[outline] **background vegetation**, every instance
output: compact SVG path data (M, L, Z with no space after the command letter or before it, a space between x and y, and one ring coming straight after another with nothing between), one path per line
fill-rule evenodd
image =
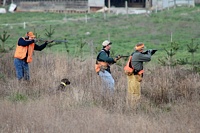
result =
M42 38L48 38L45 34L45 29L49 29L50 24L55 31L51 38L57 40L63 40L65 37L68 41L68 45L71 53L76 54L77 47L79 48L82 42L88 44L84 46L84 52L90 52L91 44L95 47L101 48L101 43L106 39L110 39L113 43L113 51L118 54L124 54L131 53L135 44L139 42L144 42L148 49L151 48L163 49L163 47L168 47L167 43L170 44L171 40L176 42L180 44L180 52L178 56L183 55L188 56L186 49L187 49L186 44L190 43L192 38L195 42L199 42L199 36L200 32L199 27L200 20L199 13L200 11L198 6L194 8L179 7L181 8L173 9L147 15L129 15L128 17L125 15L120 15L108 14L105 20L103 14L99 13L91 14L67 14L45 13L14 13L2 14L0 15L1 19L0 26L2 35L4 30L12 36L6 41L6 45L10 46L15 45L16 41L19 37L24 35L27 31L34 31ZM60 45L53 48L54 51L65 52L64 45ZM161 50L158 55L165 54ZM24 28L24 21L27 24Z
M0 43L5 49L0 54L0 132L53 132L51 133L72 132L152 132L158 133L162 132L195 133L199 131L200 106L199 99L200 91L199 72L192 69L193 63L187 63L184 66L179 64L173 65L167 65L159 64L159 58L162 62L181 59L182 58L191 62L195 59L195 66L198 66L200 55L198 49L199 36L200 32L199 27L200 11L199 7L191 8L180 7L180 8L173 9L147 15L130 15L128 16L108 14L105 20L102 14L77 14L31 13L0 14L0 32L2 39L7 40L3 43ZM119 63L112 66L111 70L116 83L116 91L113 102L109 96L101 96L101 81L94 71L94 67L96 54L101 48L101 43L106 39L113 41L112 50L112 56L119 54L124 55L130 54L133 50L133 46L138 42L144 42L147 48L154 48L159 50L152 58L152 61L145 64L145 72L144 79L142 83L142 97L136 106L132 107L126 104L126 96L127 80L123 70L126 59L121 59ZM18 82L15 77L15 72L13 64L13 58L14 50L17 40L20 36L24 36L27 31L34 31L39 38L49 39L51 37L44 35L55 28L55 31L51 38L56 40L62 40L67 39L68 43L55 44L41 52L35 52L33 61L30 65L31 78L30 82ZM62 78L67 78L71 81L71 85L67 86L66 91L55 94L50 94L48 90L56 88L59 85ZM192 47L192 43L196 49L194 58L188 50L188 45ZM178 45L178 49L173 47L174 41ZM24 30L24 24L15 24L27 22ZM171 50L176 54L169 54ZM86 15L89 18L85 20ZM183 60L180 61L184 64Z

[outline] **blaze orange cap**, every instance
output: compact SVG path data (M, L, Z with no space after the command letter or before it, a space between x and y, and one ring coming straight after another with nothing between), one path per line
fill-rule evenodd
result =
M139 51L145 48L145 45L143 44L138 44L135 46L135 50Z
M29 31L31 32L27 32L27 36L31 37L35 37L36 36L32 33L34 32Z

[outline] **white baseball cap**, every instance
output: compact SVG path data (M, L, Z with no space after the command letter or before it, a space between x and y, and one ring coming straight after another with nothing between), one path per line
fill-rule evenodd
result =
M104 46L106 46L111 44L113 43L107 40L106 40L101 44Z

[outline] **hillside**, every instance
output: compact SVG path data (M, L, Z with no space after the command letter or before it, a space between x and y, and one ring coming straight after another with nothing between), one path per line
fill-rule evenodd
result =
M113 50L115 54L119 54L124 55L132 52L134 45L139 42L144 42L147 48L161 49L161 52L158 52L159 55L163 55L162 49L165 47L169 47L171 40L176 42L180 44L180 52L178 56L183 53L186 57L188 56L186 44L190 44L191 39L195 39L195 43L199 42L199 36L200 32L199 27L200 19L199 14L200 10L198 5L196 8L181 7L174 9L167 10L161 11L157 13L153 13L149 15L144 14L142 15L129 15L128 17L125 15L105 14L107 15L105 17L103 13L87 14L67 14L45 13L22 13L18 12L11 14L12 13L4 14L0 15L1 22L0 23L1 35L4 29L11 35L9 39L5 42L7 46L14 46L19 36L23 36L28 31L35 31L39 37L47 39L49 38L44 34L46 33L45 29L49 31L50 24L55 31L51 38L55 40L62 40L66 38L68 41L67 45L70 53L73 54L77 54L77 50L83 45L83 50L87 56L92 51L96 52L96 46L98 51L101 47L101 43L106 39L110 39L113 43ZM53 47L53 51L61 52L62 51L66 51L64 43L63 45L57 45Z
M27 132L42 133L108 133L160 133L164 132L169 133L196 133L200 131L199 121L200 117L200 77L199 73L190 69L192 64L186 65L162 66L158 63L158 59L166 56L166 52L164 48L170 48L172 34L172 39L181 45L175 57L180 58L188 57L191 61L191 53L187 52L187 43L191 44L191 39L194 38L195 45L199 40L199 36L200 32L199 27L199 7L192 8L180 7L181 8L167 10L149 15L132 15L128 16L109 14L108 13L105 20L103 14L87 14L88 19L85 21L86 14L64 14L42 13L26 13L0 14L0 32L6 31L11 36L5 43L6 52L0 52L0 132L19 132L23 133ZM112 98L108 93L102 93L101 81L99 77L95 72L94 68L96 52L102 48L101 44L105 39L109 39L113 42L112 49L112 56L119 54L126 55L131 53L136 42L144 42L147 48L154 48L158 50L152 58L151 62L144 64L144 77L141 83L142 95L140 100L133 106L127 104L126 96L127 92L127 78L123 71L123 67L126 63L126 59L120 59L119 63L112 65L111 68L112 74L115 81L115 92ZM49 38L44 34L51 28L56 30L51 39L62 40L67 39L69 43L62 43L48 48L41 52L35 51L33 57L33 62L29 63L31 81L19 81L16 79L13 59L14 49L8 50L8 47L15 46L18 38L25 35L27 31L35 31L40 38ZM62 78L67 78L72 83L61 91L55 92L61 83ZM199 61L200 55L198 51L194 54L195 60ZM24 28L22 22L26 22L26 27Z

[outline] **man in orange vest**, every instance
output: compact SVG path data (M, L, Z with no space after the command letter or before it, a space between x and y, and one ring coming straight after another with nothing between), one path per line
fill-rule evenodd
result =
M36 50L40 51L44 49L48 43L54 42L52 41L47 41L43 44L39 46L40 45L35 44L35 36L32 31L28 32L27 32L25 37L20 37L17 43L16 52L15 50L14 59L14 64L15 66L17 79L20 80L23 78L25 79L23 80L28 80L30 79L29 74L29 68L28 63L32 62L32 59L33 51Z
M105 40L102 44L103 48L99 53L97 56L95 69L96 69L97 74L100 76L104 84L103 87L105 92L107 88L112 94L114 91L114 80L111 74L110 67L110 65L115 63L122 57L118 56L114 58L110 57L110 51L112 42L111 42L107 40Z
M151 59L152 55L158 50L153 50L151 49L144 52L145 45L143 44L145 43L139 43L135 45L135 50L132 54L132 58L131 63L134 70L132 74L127 76L128 77L128 81L127 100L128 104L132 105L131 106L135 104L137 100L139 100L141 96L141 91L140 84L142 80L143 76L143 71L144 73L143 66L143 62L147 62L151 61Z

